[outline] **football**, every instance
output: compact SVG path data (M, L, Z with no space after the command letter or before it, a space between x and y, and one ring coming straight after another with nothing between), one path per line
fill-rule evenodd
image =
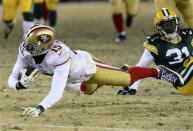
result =
M26 74L28 77L36 68L28 66L29 67L26 67L20 71L20 72L18 76L18 80L22 79L21 78L22 72L22 70L27 69Z

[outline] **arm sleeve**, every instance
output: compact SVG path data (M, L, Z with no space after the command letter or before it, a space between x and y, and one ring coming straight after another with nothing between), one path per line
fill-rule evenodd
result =
M16 62L10 75L8 79L8 87L12 89L16 90L16 84L18 81L18 76L20 72L26 65L26 64L22 58L18 55L17 61Z
M145 49L137 65L135 66L148 67L149 65L154 59L150 52L146 49ZM138 90L141 80L139 80L136 82L131 86L130 85L130 89L134 89Z
M66 86L66 85L68 78L70 66L70 64L69 59L65 64L57 66L54 71L54 74L52 79L51 90L50 90L48 95L38 104L42 106L43 106L45 110L51 107L62 98L63 93Z

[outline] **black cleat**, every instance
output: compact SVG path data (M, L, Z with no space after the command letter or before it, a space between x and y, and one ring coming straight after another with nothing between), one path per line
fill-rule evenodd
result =
M137 90L135 89L129 89L128 94L129 95L135 95L137 92Z
M3 35L4 39L8 39L8 38L10 35L13 29L13 26L8 26L10 27L6 27L6 29L4 31L4 37Z
M173 84L175 88L176 87L180 87L183 86L184 82L183 78L176 72L162 65L159 65L158 67L159 71L160 69L158 79L167 81Z
M115 40L116 43L124 43L126 40L126 35L119 34L117 38Z

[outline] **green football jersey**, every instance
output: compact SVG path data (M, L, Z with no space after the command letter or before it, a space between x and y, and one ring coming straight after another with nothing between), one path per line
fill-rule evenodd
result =
M176 43L175 44L170 42L165 39L162 39L161 35L159 34L155 34L147 38L144 44L145 48L148 49L154 58L154 61L156 65L163 65L179 73L184 69L183 63L189 56L193 56L193 31L190 29L180 29L178 33L181 38L180 42Z

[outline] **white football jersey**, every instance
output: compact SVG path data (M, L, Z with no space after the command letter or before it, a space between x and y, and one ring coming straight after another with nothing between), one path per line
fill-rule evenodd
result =
M72 50L67 46L63 43L57 40L56 40L52 46L48 51L43 60L41 63L36 63L32 56L27 53L26 53L25 49L21 44L19 48L19 52L18 57L11 74L8 80L8 84L10 88L16 89L16 84L18 81L18 75L21 70L28 66L32 67L37 68L39 72L45 74L53 76L52 79L51 89L49 93L40 104L41 105L46 109L50 107L58 101L62 96L65 88L68 83L71 84L75 84L80 83L89 79L96 73L96 66L93 60L91 55L87 52L78 50Z

